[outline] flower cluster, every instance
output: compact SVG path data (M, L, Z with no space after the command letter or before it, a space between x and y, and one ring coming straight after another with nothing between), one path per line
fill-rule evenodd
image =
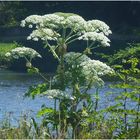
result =
M86 72L89 71L89 70L94 72L99 76L101 76L113 73L113 69L109 67L109 66L102 62L98 60L92 60L87 56L83 54L80 53L70 52L66 54L65 54L64 58L65 60L65 64L69 66L74 67L74 65L78 65L76 66L80 65L78 66L83 68L82 69Z
M13 49L9 52L5 54L6 57L15 58L13 59L25 58L29 58L30 60L36 57L41 57L41 55L33 49L32 48L22 47L18 47L14 49Z
M57 99L67 99L74 100L74 96L73 98L71 95L64 91L57 89L50 89L52 90L48 90L44 92L43 91L43 95L47 95L48 97L48 98L52 99L56 98Z
M86 22L82 17L77 15L72 15L74 16L69 16L66 20L65 22L68 28L72 28L74 30L72 31L79 32L80 31L81 32L85 30L86 28Z
M83 71L88 74L85 75L90 75L91 72L97 74L99 77L104 75L111 74L113 73L113 69L109 67L109 66L102 62L98 60L87 60L89 61L85 61L81 63L82 68L83 66Z
M29 28L32 28L32 24L41 25L43 25L43 21L42 16L36 15L31 15L30 17L29 15L26 19L21 21L21 27L25 27L27 23L29 26Z
M110 44L110 40L101 32L102 33L92 32L86 32L88 33L83 33L85 34L81 36L77 39L82 40L91 40L95 42L97 41L97 42L101 43L102 46L110 46L109 42Z
M39 37L41 40L57 40L57 37L61 36L60 35L54 31L50 29L44 28L40 28L42 29L37 29L33 31L30 35L30 36L27 37L27 40L33 39L34 41L38 41Z
M71 53L67 53L64 58L65 58L66 71L65 74L66 79L68 79L67 81L71 81L69 79L73 79L78 81L79 82L90 83L94 86L98 87L103 86L104 83L102 79L101 80L101 76L109 74L112 74L114 72L112 68L109 67L109 66L102 62L98 60L92 60L87 56L80 53L79 53L69 52ZM76 77L74 76L76 73ZM55 78L55 82L57 81ZM59 79L58 80L59 82Z
M89 57L85 55L80 53L70 52L64 55L65 64L69 66L67 67L72 67L79 66L82 62L90 60L90 58Z
M103 22L104 21L96 20L90 20L88 21L87 22L87 31L89 32L93 31L92 32L96 31L97 32L102 32L107 36L112 33L108 25Z
M101 45L105 46L109 46L109 43L110 41L107 37L110 33L111 35L111 31L108 25L107 25L103 22L99 20L90 20L88 21L84 20L81 16L74 14L69 14L65 13L61 14L53 13L55 14L47 14L43 16L33 15L28 17L20 23L23 28L26 24L27 26L28 24L29 28L32 28L34 24L36 29L32 32L28 38L29 39L33 39L34 41L38 41L38 39L47 40L53 40L57 41L60 36L62 38L59 31L67 28L72 30L77 36L79 40L92 40L90 41L96 42L96 41L101 43Z
M44 27L57 28L59 28L60 24L62 24L64 20L64 17L56 15L57 14L47 14L43 16L42 17L44 25Z

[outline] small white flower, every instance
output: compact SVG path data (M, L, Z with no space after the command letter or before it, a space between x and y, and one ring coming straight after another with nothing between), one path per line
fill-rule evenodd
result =
M5 55L6 57L10 57L11 55L10 51L9 53L8 51Z
M26 62L26 67L30 68L32 65L30 62Z
M30 23L29 28L33 28L33 24L32 26Z
M20 25L21 27L25 27L26 22L24 21L26 20L22 20Z
M29 36L28 35L27 40L31 40L31 36Z
M40 40L36 37L32 39L35 41L37 41Z

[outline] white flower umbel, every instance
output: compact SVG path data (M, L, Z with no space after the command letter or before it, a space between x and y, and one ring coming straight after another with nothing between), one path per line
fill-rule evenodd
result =
M41 16L37 15L33 15L28 17L20 23L23 28L26 24L29 28L31 28L35 29L33 31L27 39L31 39L35 41L37 41L40 39L45 41L47 40L47 44L49 43L48 41L52 41L53 40L57 41L57 45L59 45L63 42L59 41L64 39L66 45L75 41L79 39L80 40L90 40L91 44L93 42L97 42L101 44L103 46L110 46L110 41L107 36L112 33L108 25L103 22L99 20L92 20L88 21L84 20L81 16L75 14L69 13L55 13L53 14L48 14ZM33 28L34 26L36 29Z
M30 36L27 37L27 40L33 39L34 41L38 41L40 39L44 41L45 40L57 40L57 39L60 35L54 31L50 29L46 28L42 28L40 29L41 28L34 30L33 31L30 35Z
M87 56L81 53L70 52L64 55L65 64L69 66L73 67L73 64L75 66L79 66L82 62L90 60L91 59Z
M98 60L92 60L87 56L83 54L79 53L71 52L69 53L67 53L64 57L66 68L65 67L66 72L65 74L69 82L69 79L75 79L80 82L84 81L85 84L92 83L90 84L94 86L97 87L103 86L104 83L102 79L101 80L101 76L109 74L112 74L114 72L113 69L104 63ZM56 78L56 82L58 82L60 80ZM75 74L76 73L77 78L74 76Z
M56 98L54 99L67 99L74 100L74 97L73 97L68 93L64 91L57 89L50 89L52 90L48 90L44 92L43 91L43 95L47 95L48 98L52 99Z
M74 16L70 16L65 20L67 27L73 29L73 31L79 31L77 32L81 31L81 32L86 29L86 22L81 16L75 15Z
M104 82L101 78L101 76L109 74L112 74L113 73L113 69L108 66L104 63L97 60L87 60L89 61L85 61L81 63L81 72L85 78L86 79L86 83L91 83L89 84L95 87L102 87L104 84Z
M77 39L82 40L90 40L94 42L98 41L96 42L98 42L103 46L110 46L109 42L110 44L110 40L101 32L102 33L92 32L87 32L85 33Z
M97 74L99 76L107 75L108 74L112 74L114 72L113 69L104 63L98 60L87 60L89 61L85 61L81 63L82 68L83 66L83 72L84 70L86 74L87 72L87 76L88 75L93 72L95 72L95 74Z
M32 48L22 47L18 47L14 49L13 49L9 52L5 54L5 56L10 57L15 59L24 58L29 58L30 60L36 57L41 57L41 55L33 49Z
M89 84L96 87L100 87L104 85L104 83L102 79L101 80L101 76L109 74L112 74L114 72L113 69L104 63L98 60L92 60L87 56L83 54L79 53L71 52L69 53L67 53L64 57L66 67L65 70L66 70L65 75L68 80L68 84L71 78L72 79L82 82L83 80L84 84ZM56 78L55 81L55 83L59 82L59 79ZM77 77L73 76L75 75L75 72Z
M112 33L108 25L102 21L98 20L91 20L87 21L87 31L89 32L93 31L92 32L96 31L97 32L102 32L107 36Z
M64 17L56 15L57 14L47 14L43 16L42 16L44 27L56 28L60 28L59 27L62 23L63 25Z
M36 15L30 15L32 16L28 16L26 19L21 21L21 27L26 27L24 26L29 25L29 28L33 27L30 25L32 24L39 25L43 25L43 21L42 16Z

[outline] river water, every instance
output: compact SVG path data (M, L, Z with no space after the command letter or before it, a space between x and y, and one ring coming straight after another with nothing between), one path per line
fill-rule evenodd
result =
M53 106L53 100L50 100L45 97L38 97L33 100L30 98L24 98L24 95L27 91L30 86L33 85L43 82L40 76L30 75L26 73L19 73L6 70L0 70L0 120L2 120L7 112L13 115L16 119L20 117L21 115L25 114L31 116L36 116L37 111L41 108L42 104L44 104L49 107ZM106 82L104 87L100 90L100 94L99 107L101 108L105 108L108 106L112 105L114 102L114 98L116 95L117 94L113 94L109 96L106 96L106 93L111 92L113 92L112 91L117 93L119 91L116 89L110 89L109 87L110 83L108 82ZM94 89L93 88L90 92L90 93L94 93Z
M43 82L39 76L31 75L30 75L26 73L18 73L10 71L4 70L0 70L0 119L1 119L5 116L7 112L11 114L16 118L20 117L20 115L26 114L34 116L41 107L42 104L45 104L51 107L53 102L51 101L48 102L47 98L36 98L33 100L30 98L24 98L24 95L27 91L30 86L33 85Z

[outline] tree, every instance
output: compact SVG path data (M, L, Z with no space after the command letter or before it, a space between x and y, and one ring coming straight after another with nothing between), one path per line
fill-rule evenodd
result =
M9 2L1 1L0 4L0 16L1 20L0 21L0 25L5 26L17 26L19 24L20 20L24 18L24 15L26 15L26 9L24 8L23 7L22 3L19 1L13 2Z

